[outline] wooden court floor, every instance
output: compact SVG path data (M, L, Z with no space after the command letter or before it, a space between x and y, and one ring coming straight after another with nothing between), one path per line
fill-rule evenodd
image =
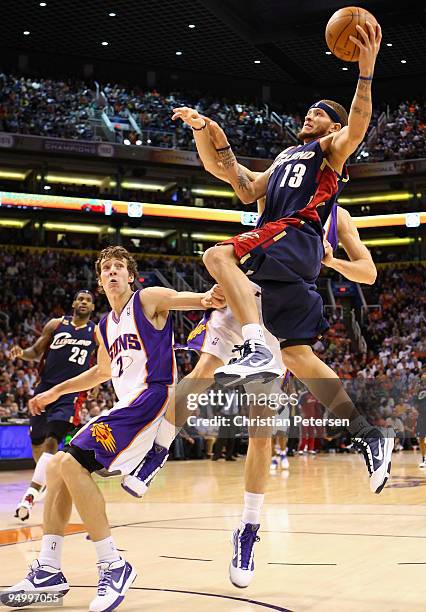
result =
M358 455L302 457L290 458L290 472L277 473L270 478L261 528L261 540L256 546L256 575L248 589L235 589L227 579L231 551L230 533L239 522L243 487L243 458L234 463L202 461L168 463L143 501L134 500L122 491L116 478L101 481L100 485L108 502L108 511L117 545L138 570L139 576L119 609L137 612L205 612L313 611L318 612L414 612L426 610L426 471L418 468L418 453L405 453L394 457L392 483L378 496L370 493L363 461ZM11 516L31 472L0 472L0 546L1 586L8 586L24 576L28 565L37 554L40 547L42 504L37 505L29 523L19 523ZM74 510L65 543L63 570L72 587L64 602L63 609L68 612L85 611L96 590L95 553Z

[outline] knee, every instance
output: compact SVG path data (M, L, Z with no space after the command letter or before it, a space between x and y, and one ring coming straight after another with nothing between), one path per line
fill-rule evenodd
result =
M58 478L61 474L61 465L62 457L60 456L64 453L60 453L53 456L49 461L46 466L46 477L47 481L51 481Z
M47 452L51 454L55 454L57 452L58 446L58 441L56 438L52 437L47 437L45 443L45 449L44 447L45 452Z
M203 257L203 262L208 270L210 272L214 271L224 260L226 254L225 251L227 250L219 246L215 246L208 249L204 252Z
M59 456L59 460L58 465L60 474L64 477L68 476L73 473L78 469L79 465L75 458L71 454L67 453L59 453L54 456L53 460L54 459Z
M282 354L283 360L286 367L292 372L299 369L299 366L306 364L306 360L310 358L313 354L311 347L307 346L299 347L290 347L283 349Z

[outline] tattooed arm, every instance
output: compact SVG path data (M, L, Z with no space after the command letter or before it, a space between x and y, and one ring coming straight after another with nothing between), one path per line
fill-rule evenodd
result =
M230 183L239 199L245 204L250 204L265 195L269 176L270 168L263 173L256 173L256 175L238 163L223 131L219 130L223 133L225 147L218 147L215 141L217 161L217 166L213 174L219 178ZM204 164L204 158L208 158L211 153L211 140L210 128L214 128L213 123L209 119L200 115L196 110L186 107L178 107L173 110L172 120L180 119L193 128L195 141L201 158ZM220 135L216 128L216 138Z
M361 40L350 36L351 41L359 47L359 66L360 76L348 119L348 126L344 127L333 135L328 151L327 157L334 167L341 165L356 149L364 138L370 122L372 110L371 87L375 63L380 46L382 36L380 26L375 27L367 20L365 29L357 25Z
M236 194L243 204L250 204L263 197L266 193L268 181L270 173L270 168L262 173L257 173L256 177L252 181L245 167L239 165L230 147L217 152L220 163L226 176L226 180L231 184Z

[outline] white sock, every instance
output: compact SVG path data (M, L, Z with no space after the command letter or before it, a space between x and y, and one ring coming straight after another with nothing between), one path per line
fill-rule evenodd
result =
M33 483L39 484L42 488L46 483L46 468L48 463L53 456L51 453L43 452L38 461L35 468L32 480Z
M166 420L164 417L161 422L155 438L155 443L156 443L165 448L169 449L179 430L175 425Z
M100 541L94 542L98 559L98 562L112 562L116 561L120 559L119 553L111 536Z
M242 517L242 523L245 524L249 523L252 524L260 524L260 515L264 500L264 494L259 494L251 493L246 491L244 494L244 507Z
M247 324L242 327L242 335L244 341L251 340L255 340L263 344L267 344L266 343L263 331L262 326L258 324Z
M53 567L57 569L61 569L61 562L62 548L64 537L57 535L51 535L47 534L42 537L42 543L41 550L39 555L38 560L41 565L48 565Z

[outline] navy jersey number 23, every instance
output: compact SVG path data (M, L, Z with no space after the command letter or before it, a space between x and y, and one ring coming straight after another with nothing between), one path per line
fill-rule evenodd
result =
M95 332L95 322L89 321L85 326L75 327L72 323L72 317L64 317L54 332L53 338L47 349L44 357L41 363L40 370L41 383L44 388L53 386L68 379L76 376L89 369L91 356L96 347Z

